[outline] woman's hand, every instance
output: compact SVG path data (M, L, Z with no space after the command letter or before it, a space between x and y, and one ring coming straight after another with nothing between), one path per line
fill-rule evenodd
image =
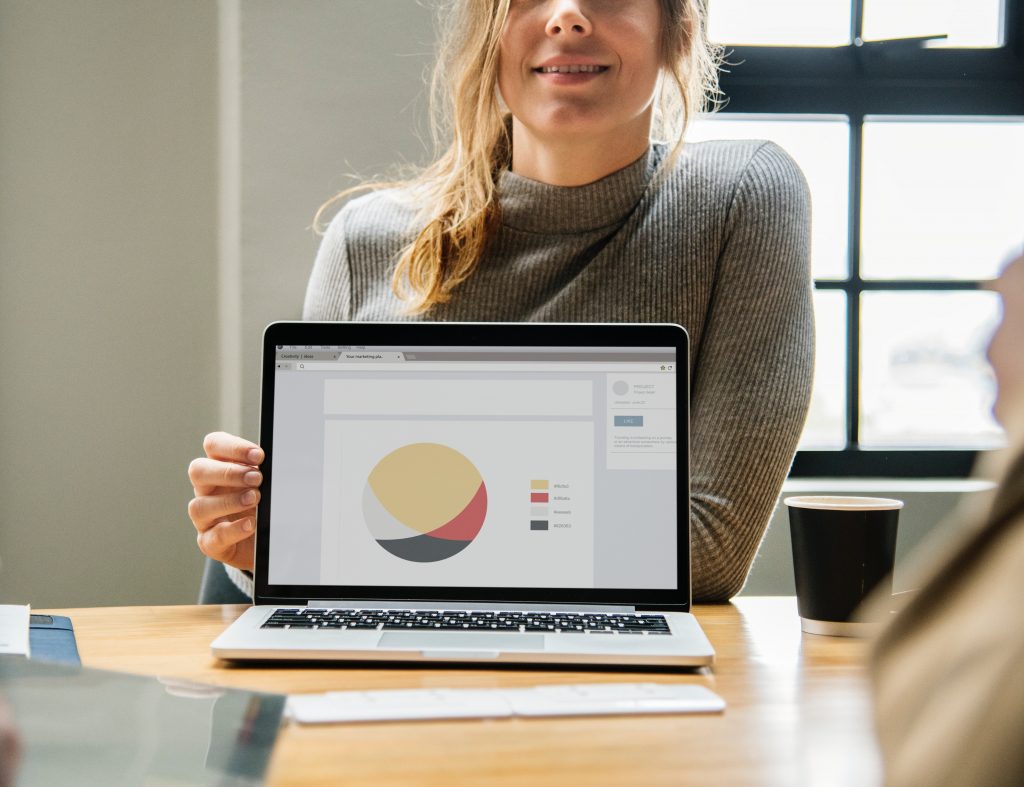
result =
M205 437L203 446L206 456L195 459L189 464L188 473L195 495L188 505L188 513L197 531L197 543L203 553L213 559L244 570L252 570L254 561L254 536L256 505L260 497L259 486L263 480L258 468L265 456L261 448L248 440L222 432L214 432Z

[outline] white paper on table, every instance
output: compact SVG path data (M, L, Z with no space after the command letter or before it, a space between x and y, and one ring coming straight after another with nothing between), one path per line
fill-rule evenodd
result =
M8 654L29 656L30 607L26 605L0 605L0 654Z

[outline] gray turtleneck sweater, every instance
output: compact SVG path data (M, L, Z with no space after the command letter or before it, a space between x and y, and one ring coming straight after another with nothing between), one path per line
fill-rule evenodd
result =
M809 198L805 181L792 159L772 142L744 141L689 144L670 172L654 175L667 150L657 144L635 163L599 181L582 187L554 187L504 171L499 184L501 226L476 270L447 303L419 316L407 316L391 290L392 271L413 227L414 209L396 190L380 190L349 202L331 222L316 259L305 300L304 317L311 320L432 320L455 321L665 322L683 324L690 336L692 590L695 601L725 600L742 588L791 463L807 410L812 383L814 340L809 253Z

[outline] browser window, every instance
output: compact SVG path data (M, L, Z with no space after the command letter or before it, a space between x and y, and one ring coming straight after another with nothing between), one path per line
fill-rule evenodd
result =
M276 356L269 580L270 584L422 587L675 588L677 579L677 463L676 360L674 348L278 346Z

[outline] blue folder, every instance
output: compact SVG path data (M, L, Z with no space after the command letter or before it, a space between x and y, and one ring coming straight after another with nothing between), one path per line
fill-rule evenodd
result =
M32 660L76 666L81 666L80 658L71 621L68 617L32 614L30 618L30 654Z

